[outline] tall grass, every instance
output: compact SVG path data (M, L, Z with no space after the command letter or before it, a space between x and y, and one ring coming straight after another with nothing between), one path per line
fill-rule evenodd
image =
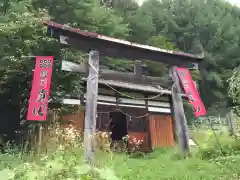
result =
M42 145L40 148L40 154L34 153L28 153L21 155L18 151L10 147L8 153L0 155L0 180L240 180L240 154L239 156L240 147L239 139L231 137L224 133L217 133L222 148L220 149L214 137L210 132L204 133L201 130L192 134L199 143L199 147L192 152L192 156L187 159L181 159L177 149L157 149L152 153L146 154L138 158L134 158L125 153L114 153L110 151L108 137L106 133L97 133L96 138L97 143L94 161L91 166L85 163L83 157L83 144L78 132L74 128L70 127L66 129L62 129L59 124L54 123L44 135ZM197 134L201 132L201 135Z
M72 127L62 129L60 125L56 123L49 127L49 131L44 136L44 140L40 148L40 154L28 152L22 156L22 155L13 149L7 153L0 156L0 169L1 167L0 176L0 180L46 180L44 179L53 180L73 180L77 179L91 180L95 179L104 180L110 180L118 179L111 170L102 165L102 167L93 165L93 166L88 165L84 162L83 155L83 146L81 138L78 132Z

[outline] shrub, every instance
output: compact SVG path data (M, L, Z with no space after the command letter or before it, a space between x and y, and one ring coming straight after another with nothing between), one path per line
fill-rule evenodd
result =
M96 144L96 148L97 148L104 151L109 152L110 152L110 134L107 132L103 132L99 131L95 133L94 137Z
M93 166L88 165L84 163L83 159L76 156L75 151L69 151L59 149L54 153L46 155L37 162L34 161L29 163L24 163L16 167L9 167L4 169L0 171L0 175L1 179L8 180L42 180L46 179L51 180L80 180L91 180L95 179L102 180L119 180L110 169L104 167L100 168Z
M211 159L216 158L222 156L234 155L235 154L240 153L240 139L237 137L230 136L226 133L220 132L216 132L216 136L215 137L214 133L209 133L208 136L202 144L199 144L200 148L199 147L198 155L203 159ZM217 135L217 139L216 137Z
M136 137L125 135L127 136L123 137L123 141L127 143L128 143L129 146L128 149L131 153L138 153L140 150L140 148L144 141L141 139L137 139Z
M12 164L6 163L3 166L5 167L0 170L0 175L1 179L8 180L46 180L44 179L53 180L108 180L118 180L114 173L111 169L104 167L100 167L94 166L94 161L92 165L86 164L83 158L83 145L80 137L78 132L72 127L65 128L61 128L59 124L56 123L48 129L50 131L44 135L45 140L41 148L42 149L46 148L46 152L42 152L39 156L35 156L35 154L25 154L28 158L27 164L23 158L22 160L16 156L12 155L13 158L18 159L19 163ZM98 139L102 140L100 146L105 148L107 135L99 132L96 136ZM5 155L10 157L10 154ZM34 156L30 159L29 156Z

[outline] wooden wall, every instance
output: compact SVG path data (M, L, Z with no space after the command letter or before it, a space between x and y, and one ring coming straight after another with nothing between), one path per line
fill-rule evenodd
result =
M151 136L151 142L152 148L169 147L175 146L174 145L173 126L173 124L172 118L170 115L166 115L154 114L149 116L149 129Z
M150 115L140 118L136 118L127 116L128 135L131 138L135 137L138 140L143 140L143 144L140 147L142 151L147 151L151 149L151 148L170 147L174 146L173 125L173 121L171 115L165 114L153 114L153 112L150 112ZM117 110L115 106L98 105L97 130L104 131L108 131L107 126L109 122L109 112ZM84 111L79 111L73 115L69 115L62 117L63 122L68 122L74 126L83 136L84 126ZM142 116L147 114L147 110L148 109L144 108L120 107L123 111L132 116Z

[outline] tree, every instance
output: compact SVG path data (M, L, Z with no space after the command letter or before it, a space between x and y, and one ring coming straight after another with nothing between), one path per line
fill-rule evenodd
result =
M192 72L193 78L200 83L200 94L208 108L219 101L229 102L227 80L231 77L233 69L240 64L240 51L239 47L240 35L240 9L222 0L146 0L140 8L134 0L109 1L83 0L34 0L30 2L26 0L12 0L10 1L2 1L0 7L0 36L1 44L0 49L1 65L0 73L1 79L0 81L2 97L10 97L11 91L13 85L18 89L23 99L28 96L32 78L32 69L34 66L34 60L29 58L22 58L22 56L37 55L54 55L55 59L52 94L51 97L63 97L63 95L79 95L81 92L81 83L79 83L79 75L73 74L65 73L60 70L60 64L62 59L78 62L85 60L86 55L78 50L71 48L62 49L58 42L52 39L46 37L45 29L40 22L41 18L50 16L52 20L65 24L106 35L124 39L161 48L179 50L199 55L204 53L205 57L205 61L201 64L201 74L196 71ZM103 58L101 63L113 69L121 71L133 71L133 63L113 58ZM167 75L167 67L157 63L149 62L144 60L147 65L151 76L163 76ZM15 96L12 101L19 102Z
M53 1L45 0L33 0L33 4L36 9L41 8L46 9L53 20L62 24L67 24L74 27L89 31L114 37L123 38L127 37L128 31L128 24L123 22L123 17L117 16L113 10L100 5L97 0L51 0Z
M229 83L229 94L235 104L235 108L238 114L240 114L240 67L239 67L235 69L234 70L232 76L228 81Z
M43 17L47 18L49 13L56 21L63 23L69 22L73 25L81 24L85 28L112 36L124 37L128 31L127 24L122 23L122 18L115 15L112 10L107 10L103 7L98 6L92 1L85 1L79 4L79 1L75 1L74 4L62 4L66 1L56 1L54 6L43 1L33 1L33 5L26 0L17 1L13 0L11 2L4 5L4 10L0 17L1 21L0 26L0 38L1 42L0 51L1 64L0 68L1 82L0 80L1 91L1 98L10 99L10 103L18 104L20 99L21 107L26 109L31 87L32 75L32 71L35 63L34 58L23 57L25 56L48 55L53 55L55 60L52 80L51 97L53 101L58 102L68 95L77 97L82 93L80 77L78 74L68 73L61 72L61 61L64 59L70 60L74 62L80 62L86 59L86 55L77 49L69 48L62 49L60 45L56 40L47 37L46 29L41 22ZM15 91L20 93L19 97L12 97ZM61 16L62 11L66 12L66 16ZM86 20L90 23L85 23L85 17L90 18ZM81 12L84 13L87 12L86 16L82 16ZM72 12L73 7L76 7L76 11ZM38 8L47 8L43 10ZM91 4L90 11L88 9Z
M43 12L34 11L33 9L29 10L25 1L17 3L12 3L9 7L5 14L0 17L6 21L0 24L0 39L2 43L0 47L1 61L1 70L0 68L1 80L0 84L1 86L1 100L5 99L8 103L16 105L20 103L20 107L23 109L27 108L27 105L31 88L31 84L35 59L27 56L46 55L53 55L55 59L52 85L51 92L51 97L53 101L57 102L61 101L63 94L68 95L70 91L74 95L79 95L81 87L78 75L70 74L65 74L61 72L61 61L63 52L55 40L46 37L46 28L43 27L40 16ZM70 57L73 58L75 54L73 50Z
M239 22L240 18L239 17L240 13L239 9L224 1L220 0L189 0L181 0L183 1L175 0L174 1L168 0L159 1L157 0L147 0L139 9L152 18L152 20L156 34L169 38L171 41L179 50L195 54L205 54L205 60L201 67L200 91L206 105L209 107L214 103L224 99L224 101L228 101L227 88L227 80L231 75L231 71L240 63L239 58L239 33L240 27Z

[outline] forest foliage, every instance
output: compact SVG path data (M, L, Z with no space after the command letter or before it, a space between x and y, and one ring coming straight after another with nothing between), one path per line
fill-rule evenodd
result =
M109 36L128 40L144 44L147 44L167 49L175 49L194 54L205 54L205 61L200 65L201 74L195 74L200 86L200 93L206 106L209 108L217 104L224 109L231 108L239 104L239 88L237 88L239 83L236 78L228 79L232 77L234 68L240 65L240 8L232 5L223 0L147 0L140 6L133 0L34 0L30 1L26 0L0 0L0 75L1 97L11 101L11 103L19 103L19 97L23 107L26 106L26 99L28 98L31 85L32 74L32 70L34 66L34 59L27 56L46 55L54 55L55 61L51 98L58 99L68 95L77 96L81 93L81 83L79 80L79 75L61 72L61 60L65 59L76 62L86 59L86 55L76 49L68 48L62 48L60 44L55 40L47 37L46 29L41 21L44 18L49 18L62 24L67 24L81 29L95 32ZM119 59L105 58L100 62L112 69L123 71L132 71L133 67L133 63ZM150 74L154 76L161 76L168 72L166 67L156 63L145 61L148 66ZM21 96L13 96L17 90Z

